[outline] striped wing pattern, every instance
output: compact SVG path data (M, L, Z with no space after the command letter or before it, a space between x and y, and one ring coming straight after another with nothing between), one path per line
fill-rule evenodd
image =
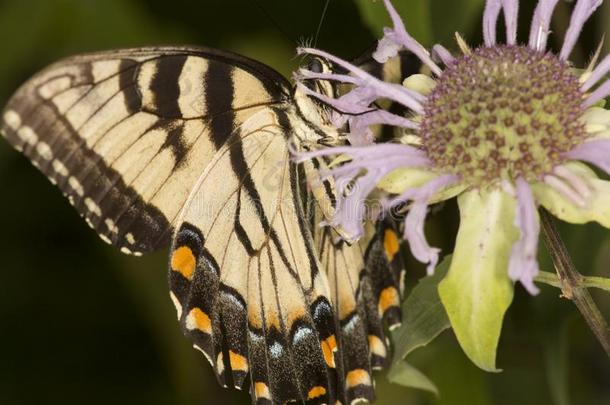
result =
M227 127L255 112L260 106L285 102L291 89L280 75L263 65L244 58L207 49L181 48L149 48L109 52L74 57L55 64L38 74L19 89L9 102L4 112L1 129L10 143L24 154L61 189L78 211L104 240L120 248L126 253L144 253L168 246L178 215L194 184L231 128ZM234 112L239 116L233 122L226 119Z
M183 214L170 259L170 289L184 332L193 339L195 348L203 352L214 368L221 384L243 388L246 376L250 374L250 391L257 404L266 404L299 401L314 403L350 403L356 399L373 399L372 370L386 365L388 349L382 319L393 325L400 321L399 277L390 270L399 263L396 233L389 234L393 239L372 237L360 244L349 246L337 241L337 234L327 228L311 227L322 215L318 205L314 209L318 216L309 221L300 189L306 182L303 170L290 163L287 141L284 111L271 108L260 112L242 124L219 151L198 182ZM217 188L218 177L223 177L223 188Z
M17 91L3 112L0 129L10 143L25 154L60 189L101 238L128 253L145 253L171 245L169 281L181 328L210 361L222 386L243 387L248 376L253 401L258 404L279 404L293 401L348 404L358 399L374 399L372 370L384 367L389 357L385 328L399 323L403 270L395 231L384 221L371 228L368 237L351 246L339 241L336 231L316 225L334 211L334 185L321 180L317 172L326 162L316 161L298 166L291 163L288 145L292 132L294 111L289 84L273 70L257 62L239 56L202 48L144 48L79 56L56 63L35 76Z
M335 354L336 372L339 387L343 389L341 400L347 404L358 398L373 400L372 370L382 369L389 364L389 341L386 335L386 326L391 329L399 325L401 320L401 311L400 306L404 273L403 261L400 255L397 234L390 222L381 221L374 227L370 226L366 237L355 244L349 245L339 239L338 234L329 228L319 228L314 235L322 266L326 271L331 291L331 297L336 313L335 326L339 351Z

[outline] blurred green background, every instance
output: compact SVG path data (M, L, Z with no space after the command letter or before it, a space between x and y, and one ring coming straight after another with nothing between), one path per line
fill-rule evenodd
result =
M180 333L168 295L166 276L167 251L143 258L125 257L100 241L50 183L5 142L0 142L0 286L0 404L185 404L249 404L248 393L219 388L207 362ZM314 37L326 0L291 1L267 0L186 1L136 0L5 0L0 2L0 101L2 105L21 82L52 61L78 52L156 44L195 44L235 51L266 62L287 76L297 65L294 46ZM610 404L610 362L570 301L560 298L558 289L543 286L539 297L530 297L519 288L507 317L497 359L503 373L486 374L469 363L449 330L427 347L414 353L409 359L438 385L440 397L388 383L382 374L377 377L378 404L554 404ZM479 43L482 0L394 0L410 13L405 16L408 28L426 44L437 40L454 49L452 33L460 30L472 44ZM357 8L370 0L331 0L316 45L350 60L372 46L379 28L368 25L376 17ZM562 224L561 230L582 274L610 276L610 232L595 225L576 227ZM457 226L456 204L448 204L432 217L427 231L433 243L450 253ZM573 59L582 66L610 24L610 4L606 3L586 30ZM553 27L559 39L569 18L570 4L561 0ZM421 266L409 260L409 285L424 274ZM610 315L610 297L593 291L604 314ZM521 22L524 27L535 3L523 1ZM547 257L541 252L542 268L552 270Z

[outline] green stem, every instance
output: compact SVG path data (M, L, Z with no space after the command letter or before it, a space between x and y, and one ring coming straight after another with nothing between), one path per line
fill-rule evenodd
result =
M584 283L585 278L577 271L565 246L555 226L553 217L546 210L541 210L541 217L543 236L558 275L559 286L562 290L563 296L573 301L609 357L610 357L610 330L598 307L597 307Z
M583 276L581 286L587 288L595 288L604 290L610 293L610 279L602 277L589 277ZM561 281L556 273L553 273L544 271L540 271L538 275L535 279L536 282L542 283L553 286L559 288L563 287Z

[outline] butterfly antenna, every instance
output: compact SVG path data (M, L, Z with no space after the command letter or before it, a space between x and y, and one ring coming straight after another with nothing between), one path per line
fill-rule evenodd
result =
M282 28L264 6L257 0L251 0L256 6L272 24L277 31L282 34L282 35L286 40L292 44L294 43L294 41L292 37Z
M314 47L316 47L320 32L327 12L330 1L331 0L327 0L324 6L322 13L316 32L314 39Z

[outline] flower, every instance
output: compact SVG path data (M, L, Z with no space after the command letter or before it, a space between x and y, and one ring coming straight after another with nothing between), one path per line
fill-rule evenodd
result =
M428 272L432 273L438 261L439 249L429 245L423 233L428 205L457 196L462 216L449 276L458 272L493 272L498 281L498 268L513 281L518 281L532 294L539 292L533 281L538 272L537 254L540 224L537 208L541 205L560 219L573 223L595 221L610 228L610 182L598 178L588 163L610 174L610 112L602 108L605 98L610 95L610 54L584 71L574 70L568 59L586 22L603 0L577 0L560 53L547 52L550 22L557 0L540 0L534 12L527 44L519 44L517 36L518 0L487 0L483 17L484 44L473 50L460 41L461 55L453 55L441 45L435 45L430 52L409 35L401 19L389 0L384 0L394 28L386 28L373 57L383 63L403 48L416 55L432 72L433 80L413 76L402 85L383 82L354 65L321 50L302 47L299 51L325 58L350 74L322 74L302 69L296 74L299 88L334 108L333 122L338 128L348 124L351 145L295 154L300 162L316 156L346 155L350 161L331 168L325 175L338 185L337 211L330 225L341 226L348 240L356 240L362 235L366 200L375 189L387 192L379 200L385 212L400 206L410 207L405 220L404 235L415 258L428 265ZM335 99L314 92L301 83L310 80L328 80L351 84L352 90ZM369 127L375 123L401 127L406 135L400 143L374 144ZM378 108L375 100L388 99L406 106L410 115L398 116ZM495 28L501 12L505 17L506 43L498 43Z

